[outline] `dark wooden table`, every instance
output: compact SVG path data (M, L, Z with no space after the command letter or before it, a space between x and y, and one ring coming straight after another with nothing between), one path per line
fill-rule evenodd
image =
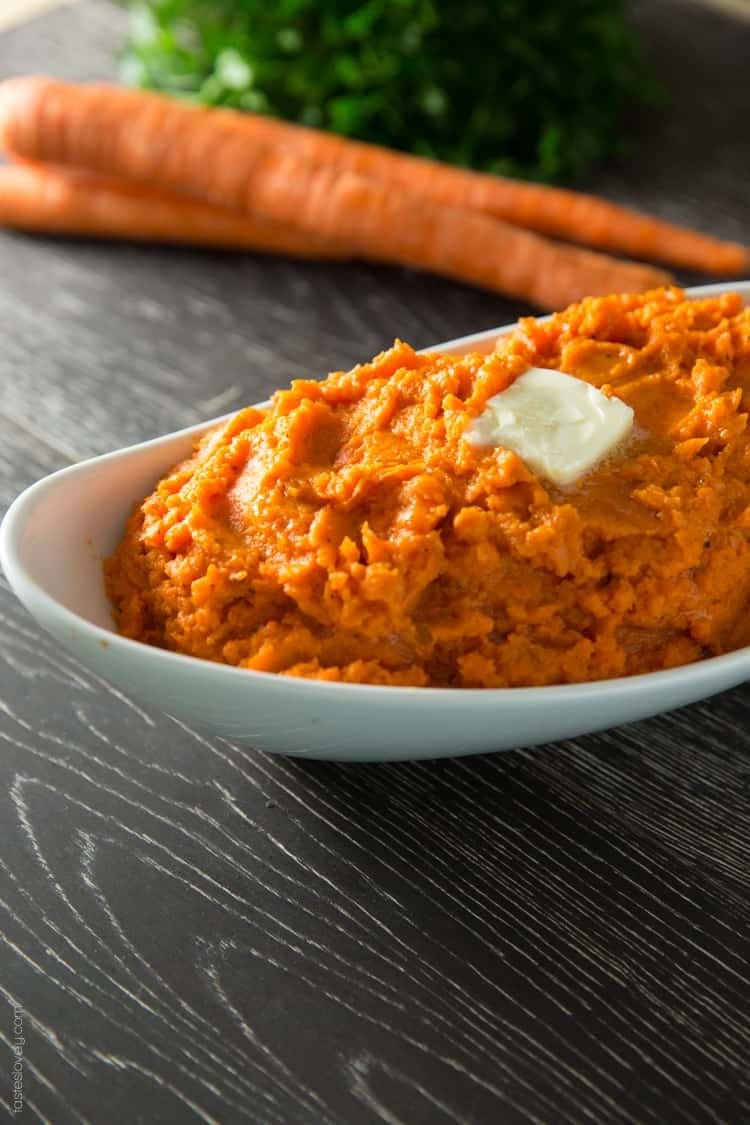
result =
M500 1123L741 1123L750 1120L750 773L747 687L647 723L549 747L452 762L357 767L283 760L214 740L138 706L90 676L34 626L0 579L0 1036L3 1043L0 1100L9 1119L14 1009L23 1026L24 1120L51 1122L256 1122L270 1125ZM402 335L417 346L509 320L523 310L486 294L397 270L34 240L0 237L0 508L32 480L70 462L258 400L293 376L347 366ZM631 156L590 183L614 195L740 239L750 236L750 28L675 0L643 1L636 11L674 100L656 119L639 122ZM124 17L104 0L87 1L0 37L0 75L45 70L80 78L110 76Z

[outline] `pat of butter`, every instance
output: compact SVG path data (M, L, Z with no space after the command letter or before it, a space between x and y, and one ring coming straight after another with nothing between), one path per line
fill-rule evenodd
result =
M514 452L538 475L558 485L571 484L614 449L631 431L634 419L633 409L618 398L610 398L588 383L557 370L533 367L527 370L504 391L489 399L482 414L472 424L466 436L474 444L484 446L502 446Z

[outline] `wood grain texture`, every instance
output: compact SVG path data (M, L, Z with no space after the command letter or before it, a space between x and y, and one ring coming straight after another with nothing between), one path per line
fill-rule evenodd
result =
M0 1038L0 1115L10 1116L12 1005L24 1010L25 1121L66 1123L247 1122L275 1125L497 1125L741 1123L750 1119L750 885L750 744L747 687L654 721L550 747L467 761L358 767L285 761L204 736L133 703L86 671L37 630L0 579ZM403 335L417 346L510 319L522 309L458 286L394 270L34 240L0 236L0 509L28 482L72 460L174 428L260 398L295 375L346 366ZM612 193L735 236L750 227L748 32L677 1L639 9L677 98L661 125L644 121L636 156L600 178ZM38 69L73 77L108 75L123 16L100 0L86 1L0 38L0 75ZM728 105L718 133L736 136L707 169L687 132L695 85L705 91L713 81ZM659 127L676 154L674 168L659 150ZM668 39L679 22L681 39L675 54ZM715 162L729 170L720 192Z

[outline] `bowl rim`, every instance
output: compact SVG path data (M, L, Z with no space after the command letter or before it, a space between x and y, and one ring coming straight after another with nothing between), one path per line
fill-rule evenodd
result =
M594 696L598 701L640 689L666 690L676 684L686 687L706 681L720 685L731 680L736 670L745 669L750 678L750 644L733 651L663 670L597 680L537 686L489 688L463 688L355 683L311 679L243 668L164 649L122 636L114 629L105 629L63 605L30 575L21 557L20 543L38 502L61 481L89 471L94 466L198 434L236 415L236 411L64 467L25 488L12 502L0 524L0 564L15 594L41 623L50 619L66 630L86 634L105 651L111 648L132 658L152 661L156 667L170 668L177 673L202 674L248 686L248 677L276 691L291 688L303 695L340 694L398 698L402 702L429 699L434 706L453 706L459 698L484 708L493 706L499 699L542 703L584 703ZM750 280L729 284L719 283L685 289L690 299L740 291L750 304ZM513 324L476 333L422 349L429 352L483 342L512 330Z

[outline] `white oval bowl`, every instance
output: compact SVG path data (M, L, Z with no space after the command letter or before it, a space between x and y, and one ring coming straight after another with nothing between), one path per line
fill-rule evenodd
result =
M270 751L317 758L361 761L432 758L502 750L568 738L630 722L699 700L750 679L750 647L667 671L582 684L506 689L460 689L390 687L320 682L244 670L173 653L121 637L115 631L103 581L102 560L114 552L131 509L175 463L189 454L198 435L220 418L69 467L33 484L14 501L0 528L0 562L15 593L35 619L88 667L133 697L214 734ZM487 350L509 326L436 345L433 350L453 351ZM737 290L750 301L750 282L699 287L687 292L696 297Z

